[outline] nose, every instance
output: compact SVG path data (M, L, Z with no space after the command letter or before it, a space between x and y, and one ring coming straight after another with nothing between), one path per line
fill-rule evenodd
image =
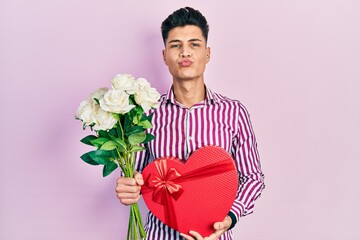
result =
M191 57L192 55L190 50L189 52L189 48L184 47L182 52L180 53L180 57L185 58Z
M179 55L184 58L191 57L191 53L189 52L184 52Z

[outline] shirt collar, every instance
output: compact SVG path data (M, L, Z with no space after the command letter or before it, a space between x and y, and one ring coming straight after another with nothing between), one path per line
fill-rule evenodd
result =
M161 104L171 103L177 105L175 104L180 104L176 101L173 89L173 86L171 86L161 100ZM203 103L207 105L211 105L219 102L219 100L215 94L206 86L205 87L206 91L206 95Z

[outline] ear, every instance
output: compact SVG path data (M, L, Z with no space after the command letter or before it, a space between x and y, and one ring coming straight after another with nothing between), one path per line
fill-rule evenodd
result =
M169 65L167 64L166 55L166 50L162 50L163 60L166 65Z
M206 63L208 63L210 61L211 51L210 47L207 47L206 50Z

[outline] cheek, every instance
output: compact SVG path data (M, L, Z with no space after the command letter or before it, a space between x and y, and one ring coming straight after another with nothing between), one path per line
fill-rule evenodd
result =
M170 65L174 63L175 62L176 62L177 57L177 53L172 51L168 51L163 55L164 57L164 61L166 65Z
M171 58L167 58L166 63L166 65L170 68L176 68L177 67L177 63L176 60L175 60Z
M165 56L164 59L164 63L168 66L170 66L172 63L173 62L170 56Z
M209 58L206 56L205 56L200 60L202 64L200 65L204 66L209 62Z

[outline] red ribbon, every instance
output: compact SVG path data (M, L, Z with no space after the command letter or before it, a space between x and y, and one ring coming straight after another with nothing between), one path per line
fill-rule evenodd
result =
M162 205L166 204L167 194L176 200L180 197L184 190L181 185L174 182L175 179L182 175L174 168L167 169L167 161L163 159L154 162L158 171L159 175L150 174L146 182L148 187L154 189L152 200Z
M168 225L173 228L177 230L177 223L173 204L173 200L177 201L184 191L184 190L180 183L189 180L193 180L201 178L208 177L234 170L235 168L234 164L230 155L229 158L194 170L183 174L181 174L174 168L167 169L167 159L162 159L156 160L154 163L157 169L157 174L150 174L146 180L144 185L142 188L142 192L146 192L153 191L152 197L153 201L160 204L164 206L165 216L165 220Z

